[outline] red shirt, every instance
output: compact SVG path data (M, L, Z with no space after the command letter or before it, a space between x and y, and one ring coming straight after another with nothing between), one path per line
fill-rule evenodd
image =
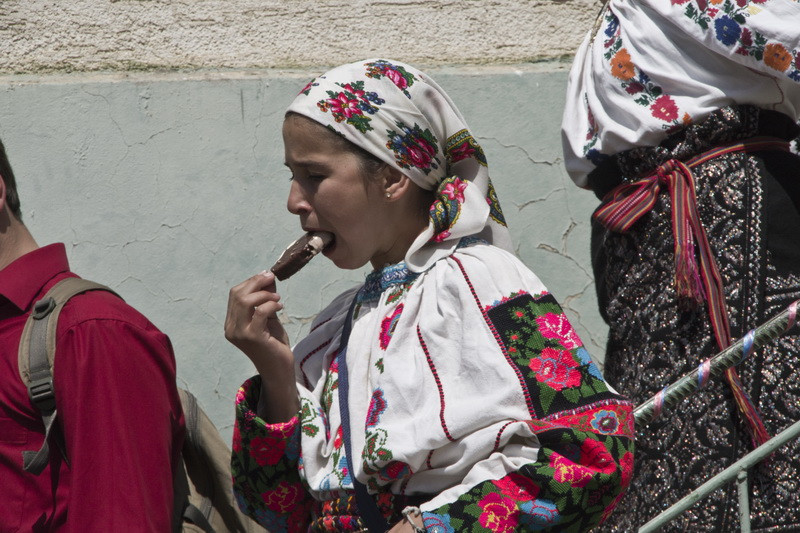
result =
M54 244L27 254L0 271L0 532L170 532L172 508L172 473L178 459L184 431L182 411L176 387L175 362L169 339L142 315L109 292L95 291L78 295L65 306L59 318L54 376L58 422L63 433L70 465L66 464L57 445L50 444L50 463L38 477L22 470L22 451L40 449L45 431L38 410L32 405L18 372L17 352L22 329L34 302L59 280L75 274L70 274L64 244Z

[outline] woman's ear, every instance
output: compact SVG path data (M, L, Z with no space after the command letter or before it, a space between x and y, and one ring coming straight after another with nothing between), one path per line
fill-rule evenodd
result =
M387 202L404 196L413 184L412 180L407 176L394 167L387 165L383 170L383 183Z

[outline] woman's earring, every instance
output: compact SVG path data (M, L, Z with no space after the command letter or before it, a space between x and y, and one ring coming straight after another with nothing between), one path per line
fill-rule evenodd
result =
M386 192L386 195L385 193L386 198L390 198L392 197L392 193L390 192Z

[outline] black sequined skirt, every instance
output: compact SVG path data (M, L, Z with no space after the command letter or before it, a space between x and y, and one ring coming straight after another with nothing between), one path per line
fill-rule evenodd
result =
M611 233L593 220L592 259L601 311L610 328L604 373L610 383L638 404L718 351L705 308L687 310L677 304L674 286L674 260L669 195L663 191L653 209L626 234ZM693 168L699 212L723 279L733 338L738 338L800 297L800 156L787 152L729 153ZM731 390L721 378L637 432L634 480L618 510L600 530L632 532L752 449L746 430L738 415ZM722 144L764 135L790 140L798 135L797 125L784 115L745 105L718 110L702 123L686 127L655 148L639 148L614 156L591 175L589 181L599 198L623 181L636 181L669 159L685 160ZM745 388L760 411L771 436L800 418L800 335L790 333L750 356L738 369ZM794 442L774 454L768 467L761 466L750 473L752 531L800 531L800 442ZM685 513L662 531L720 532L739 531L737 489L732 485L717 491Z

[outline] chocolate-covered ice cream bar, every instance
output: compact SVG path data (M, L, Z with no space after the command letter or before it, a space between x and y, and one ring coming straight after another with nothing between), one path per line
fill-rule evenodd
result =
M278 280L283 280L288 278L305 266L312 258L320 252L334 239L331 233L319 231L320 232L309 232L305 234L289 246L286 249L278 260L270 269L275 275Z

